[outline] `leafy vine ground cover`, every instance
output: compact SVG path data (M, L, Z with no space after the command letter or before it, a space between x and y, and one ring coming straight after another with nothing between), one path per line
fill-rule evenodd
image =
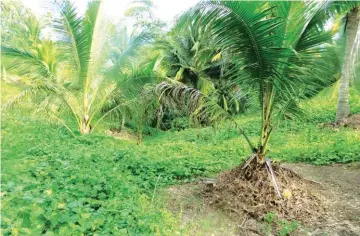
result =
M75 139L68 135L65 129L41 121L18 116L14 113L2 116L2 187L1 191L2 205L2 231L4 235L135 235L162 235L187 234L186 230L181 228L177 217L163 207L163 203L158 194L159 190L171 185L193 181L200 177L213 176L238 164L248 155L249 151L243 139L236 131L225 125L217 128L187 129L183 131L156 132L151 136L147 136L141 146L132 140L118 140L101 133L94 134ZM276 161L301 162L316 164L347 163L360 160L360 133L349 128L341 128L337 131L318 127L318 123L331 121L335 115L335 101L317 103L314 99L310 110L311 114L304 122L290 122L282 125L276 132L271 143L269 156ZM256 141L259 119L252 114L237 118L238 122L244 127L251 138ZM351 102L353 113L360 113L359 98L353 96Z

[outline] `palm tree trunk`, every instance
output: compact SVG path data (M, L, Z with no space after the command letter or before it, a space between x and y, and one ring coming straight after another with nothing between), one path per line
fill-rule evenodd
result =
M91 127L89 123L89 116L86 114L85 113L83 121L80 124L80 133L83 134L89 134L91 130Z
M89 80L86 80L84 91L83 104L84 108L83 121L80 128L81 128L80 133L83 134L89 134L91 130L90 124L89 109L89 99L88 86L87 81Z
M348 14L347 18L347 22L345 31L346 43L343 64L341 72L340 85L338 95L338 100L336 116L336 122L339 122L350 114L349 97L349 87L351 75L351 70L352 66L351 59L351 55L356 37L358 27L359 23L359 14L358 7L356 7Z
M160 126L162 119L163 114L162 105L160 105L157 110L156 115L156 128L159 129L160 129Z
M262 112L262 123L261 130L260 143L257 151L260 162L260 163L264 163L265 161L265 157L267 150L267 146L271 136L273 130L273 126L271 120L272 108L275 96L275 91L271 85L268 90L264 92L263 101L262 100L263 105Z
M137 136L138 139L137 142L138 145L141 144L143 136L142 138L142 121L140 121L142 120L138 121Z
M122 115L121 125L120 132L124 132L125 130L125 120L126 122L125 114Z

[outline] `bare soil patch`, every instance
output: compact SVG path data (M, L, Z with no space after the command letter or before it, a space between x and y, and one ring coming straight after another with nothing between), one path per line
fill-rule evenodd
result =
M264 178L262 182L263 186L262 192L255 191L255 195L242 183L241 178L237 184L234 180L230 186L221 186L231 199L225 199L215 195L221 189L215 185L223 181L230 182L228 178L239 173L236 169L224 173L219 176L218 181L212 188L218 188L210 198L208 190L210 181L200 181L202 183L171 187L168 191L170 197L169 208L177 214L181 211L182 224L186 227L193 227L190 235L268 235L264 229L264 222L261 218L261 214L270 209L291 220L302 222L300 227L291 235L338 235L353 236L360 235L360 163L356 163L344 165L317 166L299 163L280 165L291 170L281 174L292 179L303 177L302 181L295 181L295 186L290 182L291 198L281 203L272 202L268 207L260 206L251 208L251 202L262 194L275 195L273 184L265 176L269 174L258 174L259 178ZM235 203L227 200L234 200L233 196L239 196L242 200L246 195L250 200ZM298 199L304 196L306 193L305 198L314 202L306 204L305 209L299 209L304 200ZM320 211L318 213L307 207L312 206ZM285 204L290 204L290 210L284 210ZM216 204L209 202L210 199L220 201ZM306 191L298 191L298 188L305 187ZM275 167L275 172L284 171ZM280 188L284 180L280 178ZM238 188L246 192L239 193ZM308 221L303 217L309 216Z
M312 222L310 225L313 230L312 235L326 235L356 236L360 235L360 162L356 163L346 164L337 164L330 166L316 166L299 163L293 164L286 164L285 166L292 169L306 178L320 183L322 185L315 190L327 198L327 208L325 220L321 222Z
M132 131L125 128L123 131L121 131L118 129L113 128L111 129L106 131L106 134L113 137L113 138L123 140L136 140L137 138L136 133L135 135Z
M345 118L339 122L325 123L323 123L318 126L323 127L331 128L336 130L337 129L341 126L344 127L349 127L358 130L360 129L360 114L354 114Z

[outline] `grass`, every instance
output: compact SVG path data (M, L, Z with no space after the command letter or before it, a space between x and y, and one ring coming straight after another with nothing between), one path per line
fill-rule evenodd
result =
M183 131L155 132L152 136L146 136L143 143L138 146L134 140L120 140L104 135L103 129L97 133L73 139L64 128L49 124L43 121L25 117L14 112L3 116L2 129L2 223L3 235L111 235L163 235L190 234L179 224L179 218L164 207L164 203L158 194L161 190L170 185L194 181L197 177L212 176L241 163L250 153L243 138L235 131L225 125L218 128L187 129ZM311 113L304 122L287 122L277 129L269 146L270 150L269 157L276 161L303 162L318 164L345 163L360 160L360 133L349 128L342 128L338 131L318 128L317 123L334 120L336 100L319 98L303 104ZM237 118L239 122L253 141L257 141L259 119L252 114ZM360 112L359 98L353 95L351 101L353 112Z

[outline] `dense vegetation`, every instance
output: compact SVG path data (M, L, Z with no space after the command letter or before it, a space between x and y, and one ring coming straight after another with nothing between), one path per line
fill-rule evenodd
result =
M13 117L4 117L2 128L4 138L2 149L3 212L2 225L5 234L18 230L20 235L28 233L39 234L44 231L65 235L78 232L109 234L108 233L137 235L148 234L172 235L176 231L181 231L177 218L162 207L160 191L165 186L192 181L199 177L208 177L239 164L248 154L248 149L244 140L238 133L226 126L219 128L188 129L180 131L155 132L146 137L142 145L137 145L135 140L119 140L97 133L76 139L72 139L64 128L48 125L44 121ZM312 105L312 114L306 122L291 122L278 129L279 135L269 144L272 151L268 154L278 161L298 161L316 164L345 163L359 160L359 147L360 135L349 128L342 128L338 131L319 128L317 124L335 116L335 100L327 102L319 98L314 104L322 101L322 105ZM257 126L252 115L239 118L239 122L249 128L249 136L256 139ZM355 96L352 101L356 106L354 111L360 112L360 104Z
M181 226L179 218L166 208L161 191L171 185L192 182L203 177L211 177L240 164L250 155L249 143L253 144L259 153L279 162L302 162L320 165L360 161L360 133L346 126L333 129L319 126L335 120L341 66L340 39L334 40L342 27L325 30L324 23L331 18L337 21L356 6L329 1L327 5L306 5L297 1L299 11L288 3L211 2L206 10L199 5L183 15L170 32L164 32L163 23L146 15L153 8L149 1L142 1L143 8L130 8L126 15L137 19L134 31L130 34L125 26L115 26L103 19L99 22L101 5L100 1L90 3L85 17L77 16L74 6L65 0L59 7L60 19L48 19L59 35L57 41L45 40L39 33L42 26L29 10L18 3L3 3L5 35L2 45L2 106L7 109L2 118L2 185L1 189L2 209L2 234L10 235L187 235L189 229ZM232 35L220 36L240 22L230 11L219 12L218 5L238 12L252 26L240 28ZM360 113L360 96L355 87L350 87L349 99L351 114ZM315 11L312 15L282 24L278 17L298 16L310 9ZM249 30L257 37L255 41L250 37L241 37ZM26 25L14 26L11 22L20 20ZM261 58L253 58L258 47ZM222 25L211 29L210 24ZM101 40L108 35L111 41ZM113 136L109 135L109 129L114 130ZM271 45L275 51L266 51ZM281 38L272 37L276 32ZM99 27L100 22L108 27Z

